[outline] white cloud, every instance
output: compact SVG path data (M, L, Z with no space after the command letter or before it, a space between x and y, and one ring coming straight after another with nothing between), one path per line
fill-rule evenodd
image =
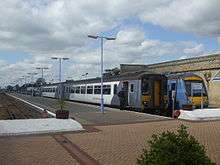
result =
M144 64L155 63L172 59L179 59L183 57L191 57L200 54L204 45L190 41L172 42L168 42L150 39L146 37L144 31L136 28L130 29L123 29L117 33L117 40L113 41L106 41L104 44L104 59L105 69L114 67L118 67L120 63L140 63ZM98 49L80 51L72 55L70 54L61 54L71 58L69 61L63 63L63 70L64 78L73 77L74 79L78 79L82 78L81 75L87 72L89 73L88 77L95 77L100 75L100 47L96 48ZM30 59L25 60L14 64L8 64L1 68L0 73L9 73L5 76L9 79L13 77L16 79L28 72L36 72L36 66L48 66L51 68L45 74L48 80L58 80L58 61L54 61L50 60L49 56L53 56L50 54L42 54L45 56L39 56L35 55ZM41 77L40 73L35 77Z
M96 48L98 41L88 39L86 34L94 34L111 30L116 27L121 27L122 21L133 17L140 18L142 22L149 22L175 31L195 33L199 35L212 36L220 38L220 22L219 1L215 0L204 0L198 1L194 0L190 2L182 0L141 0L137 1L115 0L110 1L96 0L91 1L83 0L73 0L75 1L61 0L57 1L49 0L30 1L26 0L6 0L1 2L0 9L0 50L7 50L17 52L24 52L32 56L28 59L12 64L0 60L0 76L4 76L7 81L13 77L15 80L30 71L36 71L35 66L48 66L52 68L45 74L51 79L57 79L57 61L51 61L49 57L56 56L66 56L71 58L71 61L64 63L64 71L66 77L73 76L79 78L83 72L89 72L90 76L96 76L99 74L100 48ZM183 41L171 42L151 39L146 36L146 31L137 27L135 28L126 28L126 26L118 31L116 41L107 41L104 45L104 52L105 68L113 67L117 66L121 63L152 63L185 57L195 56L205 51L204 45L200 43L189 41Z
M220 2L219 0L193 0L189 1L181 0L174 0L162 6L157 6L153 11L149 12L148 10L140 14L141 19L146 22L150 22L154 24L159 25L163 27L168 28L175 31L185 32L189 32L194 33L200 35L213 36L217 37L220 36L220 14L219 10Z
M190 32L201 35L215 36L220 37L220 14L219 10L220 0L203 0L199 1L195 0L191 1L179 0L156 0L152 1L148 0L132 1L119 0L107 1L96 0L92 1L78 0L71 1L65 0L54 1L48 0L35 1L13 0L6 0L1 2L0 9L1 13L0 18L0 49L12 50L31 51L42 51L46 52L61 51L67 50L71 48L73 49L85 46L88 41L87 34L91 33L95 34L99 32L109 30L116 26L120 25L121 21L135 16L140 17L143 22L150 22L175 31L179 31ZM126 35L122 34L124 36L123 43L127 39Z
M189 54L199 54L200 53L201 55L204 49L204 46L201 44L198 45L196 45L196 46L192 48L188 48L184 49L184 53Z
M217 40L220 45L220 37L218 37Z

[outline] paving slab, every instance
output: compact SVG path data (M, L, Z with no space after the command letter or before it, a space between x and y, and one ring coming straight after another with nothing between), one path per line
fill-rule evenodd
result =
M35 137L8 137L0 138L0 164L3 165L79 165L78 161L72 158L70 154L60 145L57 143L55 139L50 136L37 136Z
M84 130L81 124L76 121L72 119L62 119L50 118L46 118L44 119L30 119L10 120L0 120L0 136L9 136L33 134L52 133L58 132L75 131L80 131Z
M52 164L57 165L76 164L84 162L84 165L86 159L94 164L115 165L134 165L138 156L142 153L142 149L145 148L149 149L147 141L151 138L152 134L159 133L166 131L174 131L182 124L186 125L190 133L198 139L200 143L204 145L208 155L215 164L220 164L220 121L204 122L191 122L176 120L168 120L170 121L148 122L144 123L98 126L94 126L98 131L94 131L75 133L68 133L48 135L41 135L0 137L0 164L5 164L10 165L14 164L19 165L40 164Z
M147 142L151 138L152 134L156 134L160 133L164 131L175 131L182 124L186 125L190 133L198 139L200 143L204 145L208 155L213 162L220 164L220 125L220 121L196 123L177 120L172 120L168 121L152 122L145 123L129 124L102 126L97 126L95 127L101 131L99 132L88 133L82 134L65 134L64 136L66 137L84 151L99 162L104 165L111 165L115 164L120 165L132 165L136 164L137 158L141 154L143 149L145 148L149 149L149 146Z

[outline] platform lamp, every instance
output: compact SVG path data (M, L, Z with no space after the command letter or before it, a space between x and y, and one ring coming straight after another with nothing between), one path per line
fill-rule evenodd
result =
M31 77L30 76L25 75L21 77L21 78L25 80L24 88L25 86L26 89L27 86L27 78ZM24 90L26 90L26 95L27 93L27 89Z
M61 73L62 75L62 59L64 61L65 60L69 60L69 58L63 57L53 57L50 59L55 60L59 60L59 79L60 87L59 92L60 90L59 94L60 92L60 100L62 98L61 91L61 87L62 77Z
M101 112L104 113L104 105L103 90L103 39L110 40L116 40L116 38L103 36L95 35L88 35L89 38L96 39L100 39L101 41L101 98L100 102L101 100L100 106Z
M31 79L31 83L33 83L32 86L31 90L31 94L33 97L33 93L34 81L33 82L34 75L38 75L37 74L36 72L31 72L33 73L27 73L30 75Z
M41 70L41 77L43 80L44 76L44 70L50 69L47 67L36 67L37 70Z

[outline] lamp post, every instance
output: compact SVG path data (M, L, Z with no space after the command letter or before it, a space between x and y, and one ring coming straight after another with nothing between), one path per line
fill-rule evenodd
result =
M62 74L61 76L62 72L62 60L69 60L69 58L57 57L52 57L51 59L55 60L59 60L59 82L63 81L62 80Z
M100 108L102 113L104 113L104 105L103 90L103 41L104 39L109 40L116 40L116 38L103 36L95 35L96 36L92 35L88 35L88 37L94 39L99 39L100 37L101 43L101 98L100 102L101 100L100 106L101 106Z
M43 80L44 76L44 70L49 69L48 67L36 67L36 69L41 70L41 74L43 75L41 77Z
M30 76L25 75L21 77L21 78L25 80L24 88L25 86L25 88L27 87L26 83L27 85L27 78L31 77ZM27 93L27 91L26 91L26 95ZM25 90L28 90L26 89Z
M62 77L61 73L62 75L62 60L69 60L69 58L59 57L52 57L51 59L55 60L59 60L59 76L60 90L59 88L60 100L62 96L61 95L61 87Z
M36 75L38 74L34 72L32 73L27 73L30 75L31 79L32 88L31 89L31 94L33 97L33 90L34 84L33 79L34 75ZM32 83L33 83L33 84L32 85Z
M33 83L34 74L35 75L37 75L37 73L35 72L31 73L27 73L30 75L31 79L31 83Z

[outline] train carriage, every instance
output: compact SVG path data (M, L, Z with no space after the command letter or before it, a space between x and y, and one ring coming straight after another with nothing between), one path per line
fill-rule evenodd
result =
M123 90L125 94L124 99L124 103L126 108L133 109L140 111L145 111L154 110L160 111L166 108L167 103L166 94L167 96L166 79L165 75L142 72L136 72L134 73L130 73L122 75L104 77L103 90L104 104L109 106L120 107L120 99L118 93ZM101 95L101 85L100 78L95 78L91 79L83 80L64 82L60 87L59 84L55 85L44 86L43 89L42 96L47 97L58 98L59 96L58 92L61 91L61 94L65 99L75 101L91 103L99 104Z
M195 107L200 107L203 102L204 107L208 107L208 98L206 89L202 78L192 73L174 74L157 74L145 72L133 72L115 76L104 76L103 83L103 92L104 104L115 107L120 107L123 101L123 107L129 109L133 109L137 111L141 111L149 113L164 115L171 115L172 111L172 104L175 104L175 109L183 108L184 105L191 104ZM93 78L84 80L72 81L64 82L60 84L52 84L43 87L42 96L46 97L57 98L61 97L67 100L96 104L100 104L101 92L101 85L100 78ZM175 94L175 98L173 103L171 95L174 90ZM119 95L120 91L124 92L123 99ZM203 87L201 90L194 88L198 85Z

